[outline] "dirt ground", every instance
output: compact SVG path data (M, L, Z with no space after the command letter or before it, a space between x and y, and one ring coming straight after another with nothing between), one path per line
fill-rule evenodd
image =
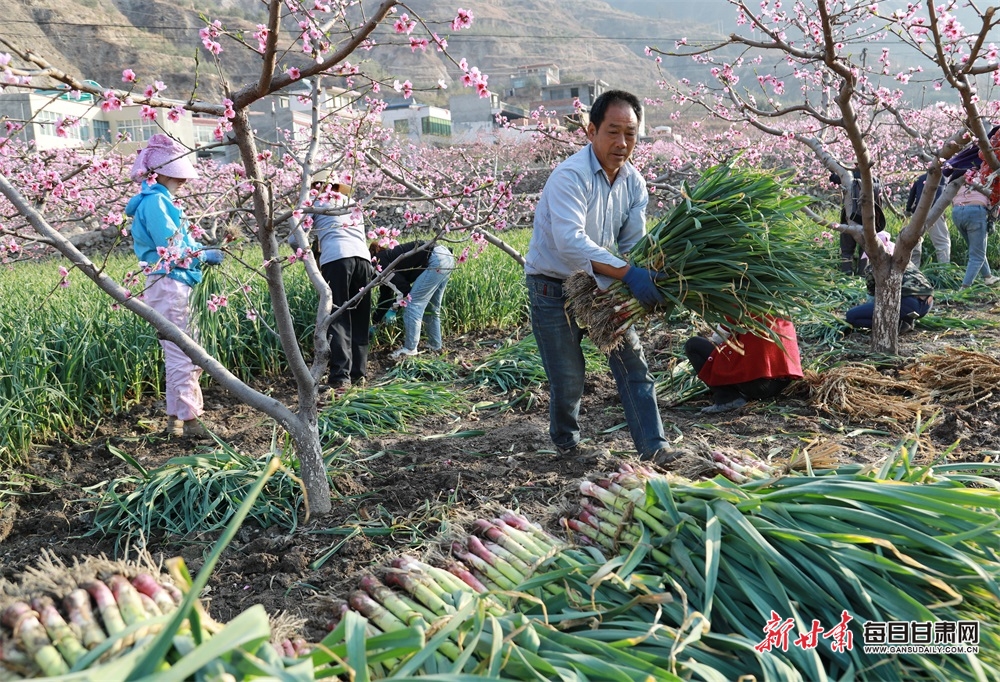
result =
M465 518L491 517L497 507L515 508L539 522L554 524L559 506L573 501L579 480L592 472L617 468L617 460L634 456L622 410L611 376L589 375L581 418L585 435L609 447L613 459L590 466L559 460L549 448L546 387L535 390L533 404L505 411L495 410L432 418L409 431L350 443L358 463L337 477L338 498L331 516L303 524L293 533L246 524L225 553L209 584L210 612L223 622L259 602L273 615L283 611L305 620L304 634L311 642L323 637L330 619L322 597L344 597L365 571L384 565L398 553L428 551L428 542L445 535ZM158 433L165 423L161 405L151 401L107 421L85 437L41 448L31 458L29 487L0 518L0 576L14 581L45 549L66 560L86 555L115 554L112 541L85 536L93 514L82 501L88 494L84 489L107 479L136 473L109 451L109 445L128 452L148 468L206 447L182 439L168 440ZM873 420L850 420L811 407L805 387L799 384L775 402L753 403L730 414L702 415L698 410L708 403L703 396L683 405L660 405L667 437L680 448L730 447L747 449L765 460L786 457L806 443L828 441L838 444L843 461L873 462L886 457L901 438ZM922 457L931 457L959 441L950 458L974 460L1000 452L1000 416L992 399L969 409L947 409L921 440ZM273 431L269 419L233 401L211 383L206 390L207 423L228 429L234 446L256 457L268 451ZM1000 357L999 329L939 331L919 329L902 337L899 366L920 355L961 346ZM313 532L375 518L390 520L401 530L392 536L352 537L318 569L308 567L342 538ZM150 547L156 559L182 555L193 570L199 568L214 538L157 539ZM664 330L644 335L651 370L663 369L684 339ZM489 337L448 339L450 360L470 362L490 352ZM972 306L955 306L947 315L995 315L995 301L986 298ZM847 336L845 358L863 362L867 355L867 336ZM377 379L390 365L386 349L372 351L370 376ZM485 434L467 438L424 438L473 428ZM267 382L276 397L290 389L278 379ZM802 345L804 364L817 349Z

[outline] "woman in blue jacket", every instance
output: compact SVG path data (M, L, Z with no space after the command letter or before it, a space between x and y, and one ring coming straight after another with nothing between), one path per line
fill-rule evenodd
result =
M202 263L215 264L222 262L222 251L206 249L190 234L188 221L174 202L175 193L187 180L199 177L197 171L186 157L189 151L165 134L155 134L139 152L130 177L141 184L140 192L128 202L124 213L132 219L131 231L136 255L146 276L145 302L187 334L196 337L191 318L190 299L193 288L202 280ZM203 399L199 381L202 370L173 342L160 340L165 359L167 435L203 438L209 435L197 418L203 413Z

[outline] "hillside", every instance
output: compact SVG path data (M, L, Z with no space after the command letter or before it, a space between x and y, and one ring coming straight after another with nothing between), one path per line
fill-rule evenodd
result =
M207 98L220 94L223 81L199 40L200 11L228 27L250 29L265 18L260 0L7 0L8 20L0 30L4 37L46 56L55 66L108 86L119 85L122 69L132 68L143 82L155 77L170 86L166 94L186 99L197 86L196 96ZM661 17L653 21L610 6L606 0L464 0L453 4L434 0L415 0L409 3L412 10L437 23L439 32L448 36L454 58L464 58L492 76L498 88L512 69L521 64L552 62L560 66L564 80L599 78L615 86L626 87L648 96L658 96L655 80L660 77L652 61L642 55L642 49L658 35L672 36L680 31L675 22ZM362 56L375 62L374 71L384 76L408 78L417 84L433 85L440 77L452 82L461 72L435 51L413 54L407 45L386 26L377 36L383 47ZM255 56L229 42L221 56L225 77L236 88L255 75ZM459 5L472 10L476 18L472 29L453 34L446 25Z
M0 35L18 45L29 48L45 58L54 66L79 77L94 80L106 86L120 86L122 70L132 67L142 83L157 78L168 85L167 96L185 98L192 94L207 98L220 92L222 80L200 43L198 31L203 24L189 0L170 2L154 0L8 0L4 4L6 19L0 29ZM251 72L249 62L227 63L227 78L241 84ZM225 22L243 26L250 26L237 14L223 14Z

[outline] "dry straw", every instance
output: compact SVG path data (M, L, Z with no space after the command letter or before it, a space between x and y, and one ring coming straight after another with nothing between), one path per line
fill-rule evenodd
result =
M837 414L869 419L887 424L900 431L906 431L919 414L929 414L934 410L930 396L923 387L885 375L872 367L858 363L847 363L819 373L807 370L804 374L804 380L810 387L810 402L818 409Z
M967 409L992 397L1000 377L1000 361L985 354L960 349L948 348L939 353L922 356L900 370L897 378L883 373L871 366L858 363L846 363L819 373L806 370L804 380L809 388L810 401L816 408L830 413L868 419L884 423L899 431L909 430L919 417L938 412L943 404L958 409Z
M923 356L918 361L903 369L900 376L927 389L935 401L962 409L967 409L994 396L995 388L1000 380L1000 360L984 354L973 351L949 348L945 352Z

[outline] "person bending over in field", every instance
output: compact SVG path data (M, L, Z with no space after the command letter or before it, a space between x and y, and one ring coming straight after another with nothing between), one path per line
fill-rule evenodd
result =
M130 177L141 184L140 192L127 203L125 214L132 219L131 231L135 252L146 275L145 302L192 338L198 336L191 317L190 300L193 289L202 279L201 265L222 263L223 253L216 249L207 249L193 238L182 210L174 204L176 191L189 179L197 178L199 174L187 158L188 150L165 134L156 134L149 139L146 147L138 152ZM203 412L203 399L199 381L202 371L180 348L170 341L160 340L165 359L167 435L206 438L210 436L198 419Z
M900 307L900 333L913 331L915 321L925 316L933 307L933 286L920 270L911 261L907 265L902 276ZM875 285L874 274L869 262L866 268L867 301L849 309L846 314L846 320L852 327L871 329L875 303ZM894 244L887 231L880 231L876 235L883 244L890 255L894 252Z
M369 249L380 270L389 266L401 256L386 282L381 288L375 318L385 322L392 322L396 316L395 309L401 306L405 332L403 346L390 354L391 359L398 360L416 354L422 328L426 329L428 346L432 352L440 352L443 348L441 331L440 310L445 290L450 276L455 267L455 259L451 251L442 244L429 245L421 241L412 241L388 249L380 247L377 242L371 242Z
M546 182L537 207L525 267L532 328L549 384L550 436L560 457L588 461L609 453L606 449L582 443L578 418L584 388L585 364L581 346L583 331L565 308L564 280L580 270L593 275L600 286L607 286L612 279L622 280L636 299L649 309L665 302L650 271L630 265L623 258L644 235L648 195L643 177L628 161L637 141L642 107L634 94L613 89L599 96L592 105L587 132L590 144L557 166ZM609 364L620 394L630 434L641 459L663 464L676 458L677 453L668 449L655 395L654 385L637 333L629 328L623 345L609 354Z
M701 410L702 413L711 414L730 411L746 405L748 401L776 397L795 379L803 378L795 328L789 320L773 319L768 326L780 340L780 346L773 338L758 336L750 333L732 334L721 324L710 338L699 336L691 338L685 343L684 352L700 379L711 389L713 404Z

